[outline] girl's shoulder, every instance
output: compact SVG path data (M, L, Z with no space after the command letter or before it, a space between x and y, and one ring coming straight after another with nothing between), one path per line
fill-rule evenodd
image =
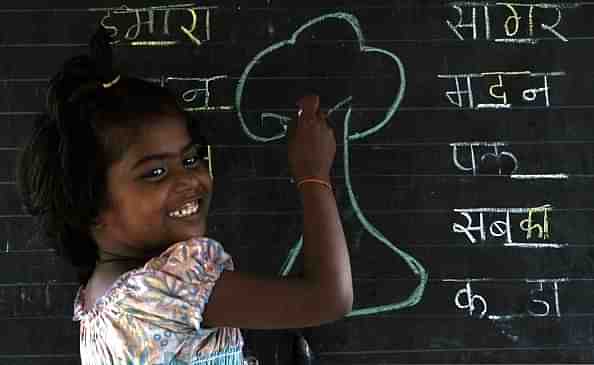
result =
M74 305L75 318L100 311L102 307L114 300L119 290L132 278L155 273L164 272L179 274L183 273L190 277L194 277L198 273L208 276L209 272L208 268L214 264L222 264L226 270L233 270L233 263L231 258L225 251L222 245L212 238L200 236L202 237L192 237L187 240L176 242L170 246L158 256L150 259L141 267L116 267L112 270L96 271L85 285L81 285L77 292Z
M234 271L234 264L231 257L219 242L211 238L205 237L194 237L187 240L176 243L163 252L160 256L150 260L145 266L151 273L165 273L177 275L184 278L187 281L201 280L212 281L216 280L222 270Z
M221 243L211 238L203 236L196 236L173 244L166 249L158 256L153 258L146 262L144 268L150 270L157 270L161 269L165 266L177 265L183 262L189 265L194 265L197 261L208 262L212 260L217 260L222 257L229 259L228 255Z
M163 262L180 254L195 254L196 252L211 253L220 253L224 252L223 246L217 241L211 238L203 236L196 236L173 244L164 251L158 256L148 261L146 265Z

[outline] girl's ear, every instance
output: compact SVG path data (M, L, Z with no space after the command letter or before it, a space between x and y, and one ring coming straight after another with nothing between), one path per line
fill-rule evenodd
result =
M104 221L100 221L98 217L91 225L89 229L90 234L95 240L99 240L106 232L106 226L107 226Z

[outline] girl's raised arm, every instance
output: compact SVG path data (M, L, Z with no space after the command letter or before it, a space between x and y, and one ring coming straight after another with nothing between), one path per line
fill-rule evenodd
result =
M298 185L303 206L304 272L303 277L266 277L238 271L224 271L216 283L203 313L203 327L236 327L250 329L266 329L297 328L315 326L340 319L351 311L353 300L352 278L347 245L332 189L319 181L330 182L330 169L336 153L336 142L332 129L328 126L325 115L319 111L319 97L307 95L298 102L300 109L298 122L290 125L288 132L288 155L291 172Z

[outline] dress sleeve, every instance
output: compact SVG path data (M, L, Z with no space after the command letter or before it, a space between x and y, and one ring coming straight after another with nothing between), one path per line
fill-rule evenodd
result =
M146 270L142 270L135 274L125 281L121 298L117 305L124 313L152 323L158 326L176 331L181 331L190 329L201 330L202 315L204 308L208 301L213 288L223 270L234 270L231 257L217 241L207 238L193 238L174 244L158 257L151 260L145 266Z

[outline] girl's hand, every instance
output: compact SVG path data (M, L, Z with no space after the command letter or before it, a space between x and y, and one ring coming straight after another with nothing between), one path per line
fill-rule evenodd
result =
M302 189L303 221L303 275L295 277L262 276L238 271L224 271L213 288L211 295L202 315L203 323L206 327L232 327L254 329L302 328L316 326L338 320L352 311L353 299L352 275L347 245L334 195L323 189L313 189L314 184L308 184L309 188ZM298 103L300 110L298 121L290 121L288 131L288 159L291 174L295 180L312 177L329 181L329 175L336 151L336 144L333 132L326 122L326 116L319 111L319 97L311 95L300 99Z
M334 160L336 151L336 143L334 133L327 123L326 115L319 110L319 97L316 95L308 95L300 99L297 103L299 110L297 123L293 121L289 123L288 134L288 160L290 172L293 177L296 181L308 177L316 177L329 181L330 169Z

